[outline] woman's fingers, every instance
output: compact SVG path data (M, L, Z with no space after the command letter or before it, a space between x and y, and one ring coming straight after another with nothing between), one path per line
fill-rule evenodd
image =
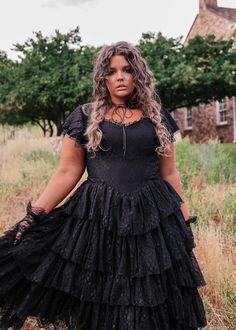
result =
M17 235L15 238L14 242L13 243L14 246L18 245L20 242L21 236Z
M23 234L27 231L29 227L24 225L24 224L20 225L19 226L17 233L15 237L15 239L13 243L13 245L15 245L19 244L19 243L21 239Z
M15 239L13 243L13 245L16 245L20 243L22 236L24 232L20 231L22 232L18 231L15 237Z

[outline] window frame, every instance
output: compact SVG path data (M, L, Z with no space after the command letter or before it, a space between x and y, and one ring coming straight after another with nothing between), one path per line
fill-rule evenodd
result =
M191 106L187 107L185 109L185 125L184 123L185 130L192 130L193 126L193 107ZM191 118L191 125L192 126L188 125L188 119ZM191 116L188 116L188 111L191 110Z
M221 99L221 101L216 100L216 120L217 126L227 125L228 123L227 117L229 108L229 101L228 97L225 97ZM226 119L222 121L221 118L223 112L225 113L225 117ZM222 105L225 107L221 108L221 106Z
M177 111L177 109L174 110L170 112L170 113L173 119L176 121L176 122L178 126L178 120L179 122Z

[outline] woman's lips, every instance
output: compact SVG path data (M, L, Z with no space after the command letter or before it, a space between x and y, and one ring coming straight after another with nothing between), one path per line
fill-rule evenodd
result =
M128 88L124 85L119 85L121 86L117 86L117 89L124 89Z

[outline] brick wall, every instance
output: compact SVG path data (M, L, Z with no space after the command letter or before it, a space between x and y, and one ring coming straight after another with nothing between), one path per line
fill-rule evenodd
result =
M185 121L186 112L185 108L180 108L175 110L174 117L180 129L181 136L184 137L187 135L189 136L191 142L196 143L204 143L211 139L218 139L222 142L227 143L233 143L233 99L228 100L227 120L227 124L219 125L217 123L217 118L216 103L212 102L211 104L204 105L200 105L197 107L192 107L192 128L186 128Z
M192 108L192 116L193 120L191 129L186 129L185 122L186 112L185 108L176 109L174 116L180 128L181 137L189 136L191 142L203 143L208 141L210 139L215 139L217 138L223 142L228 143L232 143L234 138L233 135L233 100L229 100L229 108L227 112L227 124L221 125L217 125L216 114L216 103L205 105L201 105ZM235 9L219 8L217 6L217 0L199 0L199 12L193 24L185 41L187 45L188 40L197 35L204 36L210 34L214 34L217 39L223 38L227 39L231 38L236 28L236 19L232 22L232 16L235 17ZM225 17L230 17L230 19L226 19ZM236 35L235 38L235 46L236 44ZM222 16L219 14L222 12Z
M213 34L219 39L221 38L228 39L232 37L232 34L235 28L233 23L230 22L225 19L215 15L215 14L207 10L204 10L199 13L191 29L185 42L186 44L189 39L190 39L197 35L205 36L205 35L209 34Z

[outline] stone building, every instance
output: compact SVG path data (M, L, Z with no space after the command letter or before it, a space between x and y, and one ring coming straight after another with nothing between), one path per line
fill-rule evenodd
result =
M192 107L176 109L172 114L180 128L181 137L188 135L191 142L203 143L208 141L211 139L217 139L221 142L228 143L236 143L236 97L230 98L226 97L219 102L217 101L206 105L201 103L198 107ZM192 38L197 35L204 36L208 34L214 34L217 39L228 39L233 37L235 40L235 49L236 47L236 40L235 36L236 28L236 8L228 8L218 7L217 0L199 0L199 12L194 21L186 38L185 45L191 37Z

